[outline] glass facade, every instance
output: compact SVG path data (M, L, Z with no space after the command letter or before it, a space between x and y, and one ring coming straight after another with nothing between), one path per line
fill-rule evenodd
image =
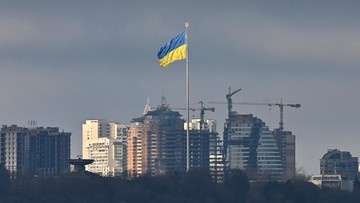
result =
M284 164L281 159L280 155L280 151L273 133L265 124L261 119L252 116L251 114L247 115L241 115L233 114L226 122L224 133L224 138L225 159L226 169L238 169L243 170L246 172L250 179L280 179L284 173Z

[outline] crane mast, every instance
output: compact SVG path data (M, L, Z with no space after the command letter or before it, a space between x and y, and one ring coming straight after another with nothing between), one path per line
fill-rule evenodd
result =
M228 105L228 118L230 119L231 114L232 110L232 96L238 92L242 90L240 89L238 89L232 92L231 91L231 87L229 87L229 92L226 96L227 101Z
M299 104L283 104L282 101L282 99L280 103L271 104L267 104L270 106L279 106L280 111L280 115L279 130L282 131L284 130L283 113L285 111L283 110L284 106L287 106L297 108L301 107L301 105Z
M232 112L232 108L233 104L232 100L232 96L238 92L242 90L240 89L238 89L232 92L231 91L231 87L229 87L229 92L226 96L228 108L228 116L226 128L224 129L224 137L223 139L224 143L223 147L224 161L224 167L227 168L227 167L230 168L230 165L226 165L231 161L227 160L228 159L232 158L229 156L228 158L227 153L229 148L230 150L229 140L230 142L231 132L231 117L233 113ZM226 129L226 132L225 130Z
M200 112L200 130L204 130L205 128L204 124L205 124L204 118L205 114L205 111L208 111L215 112L215 108L213 107L204 107L203 102L203 101L198 102L201 104L200 108L189 108L190 110L195 111L199 110ZM171 109L178 110L186 110L186 108L173 108Z
M207 108L203 106L203 101L198 102L200 103L201 107L199 110L200 110L200 129L203 130L205 129L204 122L205 124L204 119L205 111L207 110L213 112L215 112L215 108L213 107Z

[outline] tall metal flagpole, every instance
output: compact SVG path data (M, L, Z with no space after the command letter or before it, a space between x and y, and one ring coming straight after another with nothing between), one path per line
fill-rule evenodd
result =
M186 99L187 117L187 133L186 137L187 159L187 163L186 168L187 172L189 172L190 166L190 148L189 144L190 140L189 139L189 121L190 117L189 114L189 63L188 44L188 35L187 31L189 26L189 22L185 22L185 34L186 52Z

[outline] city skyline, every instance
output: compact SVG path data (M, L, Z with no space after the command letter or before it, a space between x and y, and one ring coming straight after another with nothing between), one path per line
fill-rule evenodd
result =
M355 88L359 86L360 64L358 57L360 53L359 1L301 1L293 2L277 0L271 2L263 1L229 1L220 4L216 1L209 1L205 6L200 2L187 1L177 2L105 1L63 1L59 2L39 1L4 1L0 3L0 93L0 124L25 126L29 120L36 120L39 126L58 126L68 132L72 132L72 159L81 154L81 125L87 118L104 119L127 124L134 118L141 116L148 96L153 107L159 104L164 95L171 107L185 107L185 65L183 61L176 62L166 69L159 68L156 53L166 42L184 30L184 22L189 20L190 86L190 106L199 107L198 101L203 101L205 106L216 107L216 112L206 112L204 117L216 120L220 136L227 113L226 105L212 105L210 101L225 101L229 87L243 89L233 97L233 102L267 102L276 103L283 99L283 103L298 103L302 105L300 109L284 108L284 127L296 136L296 164L310 174L319 174L319 160L327 149L335 148L349 152L356 157L360 156L360 138L357 127L360 116L360 96ZM270 129L278 128L279 111L278 107L255 106L234 105L233 110L241 114L251 113L265 122ZM198 118L198 111L193 114Z

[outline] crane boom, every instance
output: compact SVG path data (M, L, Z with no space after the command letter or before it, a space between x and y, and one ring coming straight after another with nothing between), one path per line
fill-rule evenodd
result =
M198 102L200 103L201 107L199 108L189 108L189 110L196 111L200 110L200 129L203 130L204 130L204 123L205 123L204 121L205 111L208 111L215 112L215 108L213 107L204 107L203 105L203 101ZM178 110L186 110L186 108L173 108L171 109Z
M284 130L283 113L283 107L286 106L297 108L299 108L302 106L299 104L283 104L282 101L280 103L270 104L267 105L271 106L279 106L280 110L280 115L279 130L282 131Z
M229 92L226 96L227 101L228 105L228 118L230 119L231 114L232 110L232 96L238 92L241 91L241 88L238 89L232 92L231 91L231 87L229 87Z
M282 101L279 103L265 103L247 102L235 102L231 104L244 105L257 105L274 106L278 106L280 110L280 115L279 130L282 131L284 130L283 114L284 110L283 111L284 106L287 106L296 108L300 108L302 106L299 104L283 104ZM226 102L208 102L211 104L226 104ZM229 106L229 103L228 104ZM232 105L231 106L232 108Z

